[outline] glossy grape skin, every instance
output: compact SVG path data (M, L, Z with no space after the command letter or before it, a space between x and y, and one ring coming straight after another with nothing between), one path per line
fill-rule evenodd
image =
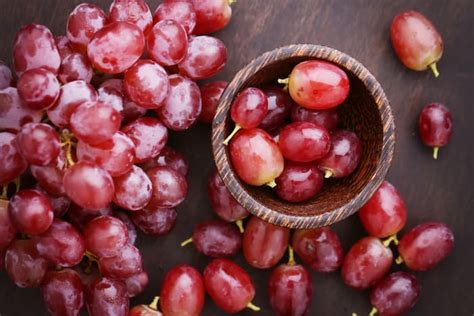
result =
M275 191L279 197L288 202L301 202L309 200L317 194L321 189L323 185L323 176L321 172L314 163L297 163L286 160L284 169L282 173L275 181L277 185Z
M51 225L53 221L54 215L51 203L46 195L36 190L23 190L18 192L10 199L9 208L10 219L19 232L31 235L38 235L44 233Z
M377 310L377 314L384 316L395 316L402 315L409 311L417 302L420 294L421 288L415 276L406 272L400 271L390 274L375 285L370 294L370 302Z
M202 102L202 110L200 115L199 120L204 123L211 124L216 112L219 101L221 96L228 84L228 81L216 81L210 82L205 84L200 87Z
M208 36L196 36L189 39L186 57L178 64L179 72L184 75L194 80L199 80L211 77L218 73L226 64L227 60L227 50L223 42L216 38Z
M361 239L354 244L346 255L343 261L341 275L345 284L353 288L361 290L369 288L378 282L389 270L393 262L393 256L392 251L381 242L380 239L373 237L366 237Z
M68 269L57 271L51 271L47 272L41 285L41 291L44 302L49 313L54 316L74 316L78 315L84 303L84 289L80 277L74 270Z
M50 30L45 26L37 24L29 24L22 27L16 34L13 46L13 58L15 70L19 77L28 70L39 68L43 68L50 71L54 74L57 74L60 65L61 59L52 34Z
M208 177L208 194L210 202L214 212L222 219L228 222L233 222L244 219L251 214L237 202L232 196L225 185L223 181L215 169Z
M413 228L400 239L400 243L398 245L398 251L407 267L414 271L425 271L433 268L446 258L452 250L454 246L454 237L452 232L446 224L439 222L425 222Z
M336 109L322 110L310 110L300 106L296 105L292 107L291 116L292 122L297 122L301 121L308 122L320 125L327 129L329 131L335 131L338 127L339 121L339 117L338 113Z
M158 119L151 117L138 118L138 119L123 127L122 130L135 144L135 163L140 163L152 158L156 157L165 146L168 140L168 130Z
M126 225L121 221L111 216L99 216L90 221L85 227L83 231L83 235L86 243L87 250L99 257L113 257L119 254L128 242L128 233Z
M112 257L101 257L98 262L101 273L105 276L114 279L124 280L137 274L142 272L143 268L143 260L141 255L138 249L132 245L126 245L122 247L117 255Z
M95 33L104 27L108 22L107 16L103 10L94 4L86 3L82 3L77 6L74 9L70 14L67 21L66 33L72 47L81 52L81 53L85 53L88 45Z
M424 144L434 148L434 158L437 159L437 148L445 146L448 144L451 138L452 134L453 125L451 113L447 107L439 103L432 103L425 106L420 113L418 123L419 133Z
M392 21L390 32L392 44L397 55L403 64L410 69L418 71L426 70L430 65L439 61L443 53L443 40L433 24L425 16L418 12L414 11L406 11L394 17Z
M292 246L295 252L305 264L309 265L313 270L324 273L336 271L341 265L343 260L343 249L340 240L335 232L329 227L323 227L309 230L298 230L294 232L292 239Z
M236 313L246 308L248 304L252 301L255 295L255 288L250 277L247 272L235 263L227 259L213 259L207 266L204 271L204 281L207 292L217 306L228 313Z
M286 228L274 225L266 222L256 216L252 216L246 225L243 240L243 253L246 260L253 267L260 269L266 269L276 265L284 255L288 245L290 236L290 230Z
M144 208L150 200L152 195L152 184L146 173L140 168L134 165L129 173L114 178L115 194L114 199L114 203L123 208L132 211L136 211Z
M196 226L192 236L192 240L198 252L210 257L217 258L231 257L236 255L240 251L242 244L242 235L238 230L237 226L221 220L208 220L200 223Z
M0 131L9 131L16 132L20 130L22 125L31 122L40 122L42 117L42 113L31 109L26 106L21 99L16 88L10 87L0 91L0 108L2 109L0 112Z
M173 20L177 22L182 25L187 33L190 34L192 33L195 27L196 23L196 13L193 4L186 0L181 1L165 1L159 5L154 13L153 18L155 24L163 20Z
M190 0L193 4L196 14L196 25L193 33L198 35L203 34L207 34L215 32L225 27L230 21L232 13L232 10L228 0Z
M381 238L385 238L397 233L405 226L407 216L405 202L395 187L386 180L382 184L374 194L359 211L359 217L365 229L369 234L369 235Z
M295 105L293 101L290 97L288 93L279 87L268 87L263 89L264 92L267 96L268 107L268 111L266 116L260 124L260 128L261 128L267 131L274 131L283 124L289 115L292 109Z
M204 306L205 292L203 279L198 270L188 265L179 265L169 270L166 275L161 288L159 304L164 315L171 316L199 316Z
M255 128L259 126L262 121L265 117L268 111L268 103L267 98L263 91L257 88L249 87L240 92L239 94L233 102L231 108L231 119L245 129Z
M128 22L134 24L140 28L144 34L148 33L153 24L153 18L150 9L147 4L144 0L114 0L111 5L109 9L109 16L110 22L120 22L118 21Z
M282 316L290 315L293 316L302 316L307 314L311 303L312 291L312 281L311 274L301 265L283 264L274 269L269 278L268 285L268 293L270 300L270 304L275 315Z
M150 235L157 236L161 236L166 234L170 232L173 228L175 224L177 216L177 212L175 208L159 208L148 206L141 210L131 213L131 219L138 229L139 229L144 233Z
M127 294L126 287L122 281L109 279L109 278L102 277L93 282L86 290L87 312L92 316L127 316L129 309L129 299Z
M65 194L63 182L63 178L65 169L66 150L63 148L61 148L60 152L56 159L49 165L45 166L39 166L31 165L30 168L31 173L42 188L49 193L55 196L61 196Z
M173 20L164 20L155 24L152 29L147 38L147 51L151 59L163 66L170 66L175 65L182 61L187 53L188 39L186 31L179 23Z
M12 222L9 216L8 207L8 201L0 199L0 251L4 250L11 242L15 239L17 231Z
M152 183L152 197L150 201L150 206L161 208L173 208L183 202L187 195L188 189L187 181L183 175L169 167L156 167L146 172Z
M31 240L14 240L7 249L5 255L5 271L13 282L20 288L35 288L39 286L47 271L48 265L47 261L38 254Z
M64 84L73 81L78 80L82 80L90 84L93 76L93 70L91 65L88 59L84 55L77 53L71 53L62 60L61 65L58 76L59 80Z
M64 175L63 181L66 194L70 197L73 202L85 208L98 209L104 208L113 200L114 192L114 184L112 178L108 172L93 163L85 161L80 161L66 171Z
M17 142L16 141L16 135L11 133L5 132L0 132L0 161L3 161L0 165L0 185L4 185L9 183L24 172L28 166L26 161L19 151Z
M58 35L60 36L55 36L54 38L61 60L65 59L68 55L73 54L75 53L72 49L71 44L68 38L64 35Z
M232 139L230 143L230 153L232 164L238 175L241 180L248 184L258 186L269 183L279 176L283 172L284 166L284 159L278 146L266 132L260 129L248 129L239 131Z
M13 79L11 71L7 65L2 61L0 59L0 90L7 88L7 87L11 87L13 83Z
M169 146L165 146L155 158L146 161L140 166L146 171L155 167L160 166L166 166L179 172L184 176L186 176L188 172L189 168L188 162L183 154L178 152Z
M44 110L52 106L59 96L60 90L60 86L55 74L43 68L37 68L35 69L31 69L23 73L17 84L18 94L26 106L31 109L37 111Z
M107 74L116 74L121 73L130 68L141 56L144 50L145 44L145 39L142 31L136 25L126 22L115 22L107 25L97 31L87 47L87 53L90 61L95 69Z
M84 227L93 219L100 216L107 215L113 216L113 212L112 208L108 205L107 207L96 210L89 209L81 207L76 204L72 203L67 213L68 221L81 231L83 231Z
M189 129L196 122L200 115L202 110L201 95L198 85L193 81L180 75L172 75L169 77L170 85L170 91L161 108L157 110L157 114L165 125L170 129L174 131L183 131Z
M147 286L149 282L149 278L147 273L144 271L140 273L132 276L124 280L125 286L126 284L127 291L129 298L134 297L143 292Z
M362 153L362 143L355 133L344 130L339 130L331 134L331 147L328 154L317 162L319 168L325 172L325 177L341 178L350 175L359 165Z
M21 130L17 135L16 139L21 153L29 164L45 166L50 164L56 160L60 152L60 141L59 136L55 129L50 125L42 123L29 123L24 125Z

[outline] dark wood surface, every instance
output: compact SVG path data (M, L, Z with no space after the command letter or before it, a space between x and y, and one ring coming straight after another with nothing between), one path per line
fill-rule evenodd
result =
M448 259L432 271L417 274L423 287L420 301L409 315L472 315L474 311L474 253L473 249L474 195L474 143L472 139L474 108L471 94L474 80L474 40L474 6L471 0L435 1L387 1L353 0L349 1L289 0L239 0L234 7L234 15L230 26L217 34L229 47L229 64L219 77L229 79L254 57L273 48L294 43L314 43L334 47L361 61L375 76L382 85L392 105L397 127L397 141L395 158L387 179L395 184L405 199L408 207L407 229L425 220L441 220L452 226L456 238L454 251ZM179 243L190 235L196 221L213 217L205 190L206 176L213 167L210 144L210 127L200 125L185 133L172 135L171 144L187 154L192 168L189 175L190 192L186 202L179 207L178 225L170 235L156 240L140 236L138 244L144 253L146 269L150 272L151 281L147 291L132 302L148 302L159 290L165 271L174 265L185 262L203 268L208 260L196 254L192 247L180 250ZM427 15L436 25L444 39L445 53L439 65L441 75L437 80L429 73L417 73L405 69L396 58L390 45L388 32L391 19L395 14L408 9L417 9ZM0 0L0 59L10 61L12 41L16 30L25 23L33 22L46 24L57 34L63 34L67 15L79 1L61 0ZM324 275L313 273L314 293L310 315L351 315L351 311L365 316L370 309L367 293L354 291L344 286L338 274ZM417 116L422 106L431 100L446 103L452 111L454 123L454 136L450 145L440 151L439 161L432 160L430 150L421 144L416 131ZM17 289L2 272L0 276L0 312L2 316L25 315L46 315L38 290ZM264 308L258 315L272 315L267 302L266 283L270 271L259 271L249 268L239 256L238 261L250 272L257 286L256 303ZM356 215L334 226L342 238L345 250L364 234ZM223 315L208 298L204 315ZM94 1L106 9L110 1ZM159 1L149 1L150 6L154 9ZM240 315L254 315L249 310Z

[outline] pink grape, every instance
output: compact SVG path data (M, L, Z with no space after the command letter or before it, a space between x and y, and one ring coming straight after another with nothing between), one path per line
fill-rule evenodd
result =
M161 208L173 208L183 202L187 195L188 189L187 181L183 175L169 167L156 167L147 171L147 174L151 181L152 185L152 196L150 202L150 206Z
M65 269L60 271L49 271L45 276L41 285L41 289L43 300L45 303L47 309L51 315L57 316L64 315L70 316L78 315L84 303L84 289L79 275L73 270L69 269Z
M147 38L147 51L151 59L163 66L170 66L178 64L182 60L183 60L187 52L188 40L186 30L179 23L172 20L164 20L155 24L152 29Z
M64 84L73 81L78 80L82 80L90 84L93 76L93 70L91 65L88 59L84 55L77 53L71 53L62 60L60 69L58 77L60 81Z
M86 3L82 3L75 7L68 17L66 31L67 29L67 35L72 47L82 53L85 53L88 45L95 33L102 29L108 22L107 16L103 10L94 4Z
M28 108L39 111L40 110L45 110L53 106L59 96L60 90L60 86L55 74L43 68L27 70L20 78L17 84L18 94Z
M46 195L36 190L23 190L18 192L10 199L9 206L9 210L10 218L15 227L22 233L32 235L38 235L44 233L51 225L53 221L54 215L51 203Z
M215 32L223 28L230 22L232 11L229 0L190 0L193 4L196 14L196 25L194 30L194 34L207 34Z
M153 16L155 24L163 20L173 20L182 25L188 34L192 33L195 27L196 23L196 13L194 7L192 3L186 0L182 1L165 1L158 6Z
M28 123L23 126L21 130L17 135L17 142L21 153L29 163L33 165L46 166L54 162L60 153L60 141L59 136L55 129L50 125L42 123Z
M145 172L140 168L134 165L131 171L125 175L114 178L115 194L114 199L114 203L123 208L132 211L136 211L144 208L150 200L152 196L152 183Z
M125 284L122 281L109 279L110 278L101 277L93 282L86 290L86 294L87 310L90 316L127 316L129 309L129 300Z
M0 91L0 108L2 109L0 112L0 131L10 131L15 132L19 131L24 124L28 123L33 122L37 123L41 121L42 117L42 112L28 108L23 102L20 97L16 88L9 87Z
M113 257L119 255L128 242L128 232L124 223L118 219L111 216L101 216L95 218L86 225L83 231L83 237L84 235L87 250L99 257Z
M424 144L433 148L433 157L437 159L439 148L447 145L452 137L452 133L453 125L451 113L447 107L439 103L431 103L424 107L420 114L418 123L419 133Z
M121 21L128 22L134 24L140 28L144 34L148 33L153 24L153 20L151 12L145 0L114 0L111 5L109 9L109 14L110 22L117 22Z
M233 121L241 127L245 129L255 128L259 126L262 121L265 117L268 111L268 104L267 97L261 89L250 87L241 91L231 105L231 117Z
M10 133L6 132L0 132L0 161L3 161L0 165L0 185L5 185L12 181L19 176L25 171L28 166L27 162L21 154L18 147L15 134Z

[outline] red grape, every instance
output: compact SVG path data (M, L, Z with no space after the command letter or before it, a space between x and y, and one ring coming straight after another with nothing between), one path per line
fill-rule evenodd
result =
M41 187L49 193L55 196L61 196L65 194L63 179L65 168L66 151L63 147L55 160L50 165L44 166L39 166L31 165L30 170L32 174Z
M14 240L7 249L5 255L5 270L10 278L18 287L25 288L34 288L39 286L47 271L48 266L48 262L38 254L31 240Z
M188 39L186 31L179 23L172 20L164 20L155 24L148 35L147 42L147 51L151 59L152 59L159 64L165 66L170 66L175 65L182 61L186 54L187 53Z
M129 309L129 300L125 285L122 281L114 280L108 278L102 277L93 282L86 291L87 312L92 316L127 316Z
M439 148L447 145L451 138L452 134L452 117L448 108L439 103L431 103L424 107L419 116L419 132L424 144L433 148L433 158L437 160Z
M43 68L57 75L60 65L61 59L52 34L50 30L46 26L35 24L29 24L22 27L16 34L13 46L13 59L16 73L20 77L25 72L32 69Z
M349 80L347 74L341 69L335 65L325 61L317 60L312 60L299 63L294 67L289 77L289 91L291 96L296 103L305 108L313 110L323 110L332 108L341 104L347 97L349 93Z
M124 98L122 92L111 87L102 87L97 90L99 99L101 101L112 106L113 108L121 113L122 119L123 117L124 105ZM111 79L114 80L116 79Z
M20 153L16 139L16 135L11 133L5 132L0 132L0 161L2 162L0 165L0 185L6 185L24 172L28 166L26 161Z
M23 190L16 193L11 199L9 203L9 210L10 218L15 227L22 233L32 235L38 235L44 233L51 225L53 221L54 215L51 203L48 197L44 194L36 190Z
M267 97L268 107L268 111L266 116L260 125L260 129L261 128L268 131L272 131L276 129L282 125L290 114L291 110L295 105L293 100L290 97L288 93L279 87L268 87L263 90Z
M59 36L55 36L54 38L61 60L65 59L68 55L75 53L72 49L71 44L67 36L61 35Z
M114 0L111 5L109 9L109 17L111 22L121 22L119 21L128 22L134 24L142 30L144 34L148 33L153 24L153 18L150 10L147 4L144 0Z
M29 164L45 166L54 162L57 158L60 152L60 142L59 135L53 127L47 124L41 123L30 123L23 125L21 130L17 135L17 140L20 151Z
M186 0L181 1L166 1L160 4L155 11L153 16L155 24L163 20L173 20L177 22L182 25L188 34L192 33L195 27L196 23L196 13L194 7L192 3Z
M389 270L393 261L393 255L391 250L385 246L378 238L372 237L365 237L354 244L345 257L342 266L342 277L345 284L353 288L362 290L370 287L377 283Z
M239 94L233 102L231 108L231 119L240 127L246 129L254 128L258 127L268 112L268 102L266 96L261 89L249 87L240 92Z
M169 77L170 85L170 89L169 94L165 100L163 106L157 110L157 113L165 125L169 128L175 131L182 131L191 127L198 119L202 109L200 89L197 84L193 81L185 77L178 75L172 75Z
M134 297L144 291L148 284L149 280L148 274L144 271L140 273L132 276L124 280L125 286L126 284L127 292L129 297Z
M187 195L188 189L187 181L183 175L169 167L156 167L147 171L147 174L152 183L152 197L150 203L153 207L164 208L172 208L177 206L184 200Z
M145 44L145 39L143 33L140 28L133 24L126 22L114 22L105 26L95 33L87 48L87 54L93 66L102 72L109 74L117 74L123 72L132 66L141 56L144 50Z
M438 222L425 222L413 228L402 237L398 246L398 251L408 268L415 271L425 271L433 268L446 258L452 250L454 246L454 237L452 232L446 224Z
M248 273L235 263L227 259L213 259L207 266L204 271L204 281L207 292L217 306L228 313L236 313L248 307L257 311L260 309L251 303L255 295L255 288Z
M184 176L186 176L189 168L188 163L184 155L171 148L166 146L160 151L159 155L152 159L146 161L142 164L142 168L146 171L155 167L160 166L166 166L179 172Z
M71 44L71 46L82 53L85 53L88 45L95 33L103 28L108 22L107 17L104 11L96 5L88 3L81 3L71 12L68 18L66 30L67 30L67 37Z
M152 195L152 184L146 173L140 168L134 165L129 173L115 178L114 179L115 190L114 203L123 208L132 211L136 211L144 208L150 200Z
M310 110L300 106L296 105L292 108L291 114L291 118L293 122L297 122L301 121L308 122L320 125L327 129L329 131L333 131L337 129L339 121L338 113L336 109L322 110Z
M155 309L145 305L137 305L132 308L129 313L128 316L162 316L163 314Z
M128 233L127 228L123 222L111 216L101 216L93 219L86 225L83 231L87 250L99 257L113 257L119 255L128 242Z
M43 300L49 313L54 316L74 316L78 315L84 304L84 295L83 286L80 277L74 270L69 269L65 269L60 271L49 271L45 276L41 285L41 289Z
M213 81L215 82L210 82L203 85L200 88L202 100L202 109L201 114L199 118L200 121L206 123L211 124L216 112L220 98L226 87L227 87L228 83L227 81Z
M67 56L62 60L60 69L58 77L60 81L64 84L73 81L78 80L82 80L89 83L91 82L93 75L93 70L91 65L88 59L84 55L77 53L72 53Z
M0 199L0 251L4 250L11 242L15 239L17 231L12 222L9 215L8 208L8 201Z
M334 272L341 266L343 259L343 249L340 241L336 233L329 227L323 227L309 230L296 230L292 239L292 246L294 250L302 260L306 264L316 271L325 273L326 272Z
M439 74L435 64L441 59L443 52L443 42L440 35L430 20L420 13L415 11L406 11L394 17L392 21L390 32L392 44L398 57L405 66L413 70L419 71L426 70L429 66L433 71L436 78Z
M80 161L65 172L63 180L65 191L72 201L85 208L98 209L104 208L113 200L114 192L114 183L109 173L95 164L85 161Z
M124 280L137 274L142 272L143 268L143 260L141 255L138 249L132 245L126 245L122 247L117 255L113 257L103 257L98 260L99 268L103 276L110 277L110 278Z
M230 153L232 164L241 180L248 184L258 186L265 184L270 184L283 172L284 166L284 159L278 146L266 132L260 129L248 129L239 131L232 139L230 145Z
M0 59L0 90L7 88L12 86L13 83L13 79L11 71L7 65L2 61Z
M159 208L148 206L141 210L131 213L131 219L136 226L143 232L149 235L159 236L164 235L170 232L174 226L176 221L177 215L176 209L172 208L164 209L166 208Z
M42 118L42 114L40 111L36 111L29 108L23 103L19 96L18 92L16 88L7 88L0 91L0 131L19 131L24 124L31 122L40 122Z
M230 5L232 2L228 0L191 0L192 4L193 3L196 14L196 25L193 33L198 34L207 34L215 32L225 27L229 23L231 18L232 12Z
M325 172L325 178L333 177L334 178L338 178L345 177L351 174L357 167L359 165L362 153L362 143L355 133L344 130L340 130L331 134L331 147L328 154L317 162L319 168Z
M161 290L159 304L164 315L177 316L199 316L204 306L205 292L204 284L201 274L193 267L186 265L179 265L170 270L166 275Z
M261 269L267 269L277 264L285 254L289 241L290 233L289 229L271 224L255 216L252 216L246 226L243 238L243 253L246 260L253 267Z
M227 50L223 42L216 38L208 36L196 36L189 39L187 55L178 65L180 73L195 80L208 78L213 76L221 70L225 65L227 61Z
M40 110L44 110L52 106L59 96L60 90L60 86L55 74L43 68L36 68L24 72L17 84L18 94L28 108L39 111Z
M107 207L96 210L89 209L81 207L73 203L72 203L70 208L67 213L69 221L72 224L78 229L83 230L86 224L90 222L94 218L104 215L108 215L113 216L113 211L108 204Z
M419 284L415 276L403 271L401 271L390 274L378 283L372 290L370 294L370 299L371 303L377 311L377 314L391 316L402 315L409 311L416 303L419 297L421 289Z
M126 226L128 231L128 242L130 245L134 245L137 238L137 232L135 226L128 215L124 212L117 212L117 211L113 213L113 216L117 218L123 222Z
M71 200L66 196L54 196L49 193L42 188L42 187L37 184L36 184L34 188L39 191L45 194L50 200L51 204L53 208L54 216L56 218L60 218L64 216L67 211L68 211L71 204Z
M395 187L386 180L382 184L371 198L359 211L359 217L366 231L372 236L383 238L388 237L397 233L405 226L406 220L406 207L403 199Z
M303 202L308 200L315 196L321 189L323 185L323 177L322 173L314 163L298 163L287 161L282 173L275 181L277 185L275 191L279 197L288 202Z

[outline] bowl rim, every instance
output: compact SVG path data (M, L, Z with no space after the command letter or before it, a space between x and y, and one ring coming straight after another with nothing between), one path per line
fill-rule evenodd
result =
M297 229L307 229L330 225L342 220L355 213L365 204L383 182L390 167L394 155L395 143L395 124L390 104L380 84L364 65L352 57L335 49L325 46L310 44L294 44L277 48L262 54L251 61L236 74L226 88L221 96L212 125L212 150L215 163L219 174L228 190L237 201L241 205L252 214L272 224ZM256 73L270 64L294 57L308 57L308 59L319 59L328 61L347 69L362 81L377 105L382 122L383 137L381 154L372 177L366 185L347 203L330 211L321 214L311 215L293 215L281 213L261 203L244 189L232 168L230 160L227 154L227 146L223 145L226 119L230 110L231 103L246 82Z

